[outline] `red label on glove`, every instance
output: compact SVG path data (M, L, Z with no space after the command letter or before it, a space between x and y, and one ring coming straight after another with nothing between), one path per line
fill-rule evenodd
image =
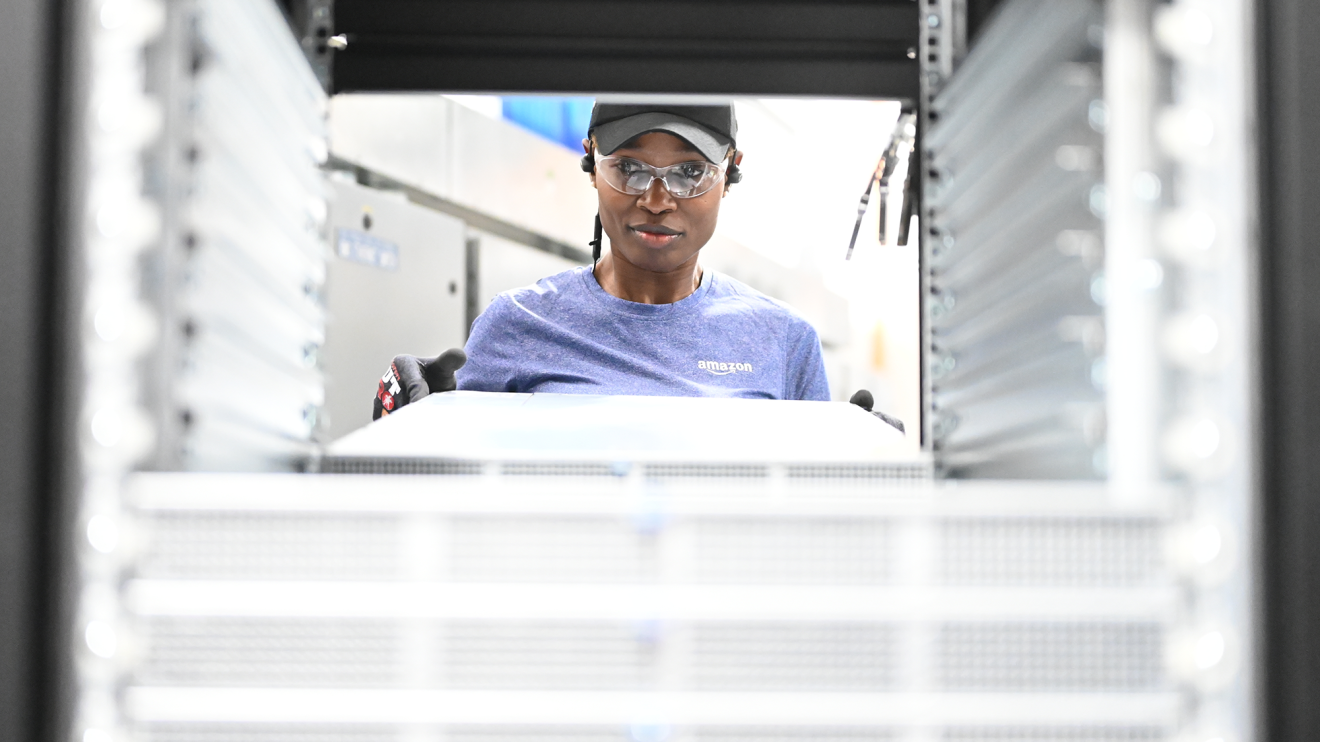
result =
M377 396L382 409L382 416L390 413L396 406L395 397L401 390L396 366L392 363L389 369L379 382Z

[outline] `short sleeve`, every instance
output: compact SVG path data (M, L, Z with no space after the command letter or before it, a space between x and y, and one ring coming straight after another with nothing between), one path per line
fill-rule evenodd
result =
M456 373L457 388L461 390L496 392L517 392L519 368L519 340L516 329L512 327L516 314L507 295L498 295L474 322L465 349L469 361Z
M825 370L820 341L815 329L808 323L801 320L796 329L796 337L789 347L786 359L784 400L801 400L829 401L831 397L828 380Z

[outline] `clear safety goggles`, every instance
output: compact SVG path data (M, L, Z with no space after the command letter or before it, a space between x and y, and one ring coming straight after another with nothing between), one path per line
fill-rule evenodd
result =
M666 167L657 168L631 158L614 156L597 159L596 174L616 190L629 195L638 196L646 192L655 180L660 180L672 196L679 198L692 198L705 194L724 179L724 169L718 165L703 161L685 162Z

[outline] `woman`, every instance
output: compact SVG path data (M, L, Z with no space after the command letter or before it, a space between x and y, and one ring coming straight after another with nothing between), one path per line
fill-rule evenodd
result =
M721 201L738 179L742 155L736 148L736 120L731 106L595 105L582 162L599 199L593 263L545 278L533 285L500 294L474 322L466 348L469 362L456 373L458 390L683 396L723 396L802 400L830 399L818 336L811 325L790 308L729 277L700 267L699 254L715 231ZM382 380L375 404L381 414L425 394L423 362L401 355ZM601 231L608 237L608 251L601 254Z

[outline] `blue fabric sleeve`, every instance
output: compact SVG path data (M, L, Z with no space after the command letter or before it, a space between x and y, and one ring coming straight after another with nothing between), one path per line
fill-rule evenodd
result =
M831 396L818 334L810 324L803 322L798 327L799 332L797 338L789 347L786 360L785 377L786 381L784 399L799 400L830 401Z
M474 321L465 348L469 361L457 373L458 389L494 392L505 392L516 391L516 379L518 372L518 339L516 335L516 311L510 298L502 294L497 296Z

